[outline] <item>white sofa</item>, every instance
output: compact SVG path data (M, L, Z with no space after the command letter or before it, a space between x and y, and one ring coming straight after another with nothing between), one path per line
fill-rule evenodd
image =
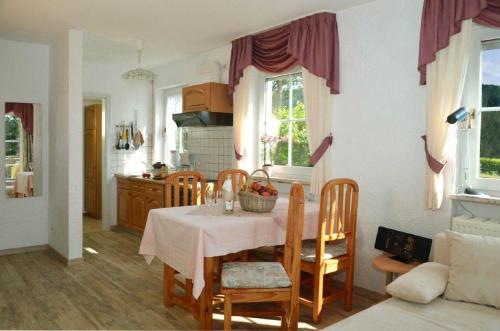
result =
M325 329L328 330L374 330L416 331L439 330L491 330L500 331L500 310L489 306L448 300L441 296L427 304L419 304L406 301L393 297L339 322ZM432 260L445 265L449 264L447 239L444 233L440 233L434 238L433 245Z

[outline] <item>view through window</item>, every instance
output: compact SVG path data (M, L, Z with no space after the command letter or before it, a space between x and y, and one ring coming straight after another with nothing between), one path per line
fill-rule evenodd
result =
M303 97L303 79L301 73L296 73L272 78L266 80L266 93L267 97L266 112L266 135L271 137L272 142L270 148L266 149L268 155L263 159L270 159L274 165L301 167L310 167L309 154L309 149L307 139L307 131L305 119L305 111Z
M481 70L482 80L481 122L480 141L480 177L500 179L500 40L496 40L483 43L482 62Z
M6 165L5 169L6 173L5 176L8 181L14 179L17 171L20 171L19 167L21 162L21 122L19 118L13 115L6 114L5 117L6 143Z

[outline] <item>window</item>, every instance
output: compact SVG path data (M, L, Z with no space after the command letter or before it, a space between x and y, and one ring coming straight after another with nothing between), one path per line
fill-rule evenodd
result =
M22 146L21 142L22 138L21 136L22 132L21 127L21 122L19 118L13 115L5 114L6 146L6 165L5 169L6 173L5 176L8 181L13 181L15 177L15 173L20 170L19 168L21 165L21 150Z
M458 183L464 186L470 186L478 189L500 191L500 29L494 29L476 26L474 27L471 54L464 92L463 105L475 109L475 113L471 130L459 129L459 155L463 165L460 172L463 179Z
M494 40L489 42L483 42L483 49L481 57L481 78L482 82L481 87L481 96L480 137L479 142L480 146L479 153L479 174L481 178L489 178L500 179L500 40Z
M182 93L180 88L166 90L165 95L165 119L164 152L164 159L166 163L171 163L170 156L170 151L173 150L183 151L187 145L187 128L178 128L176 124L172 119L172 115L178 113L182 113Z
M265 130L264 134L275 138L266 152L262 157L262 161L269 159L274 166L273 172L278 176L294 177L298 179L303 179L310 176L312 166L309 160L310 155L307 138L308 137L305 116L305 111L303 97L303 81L301 73L294 73L266 79L265 88Z

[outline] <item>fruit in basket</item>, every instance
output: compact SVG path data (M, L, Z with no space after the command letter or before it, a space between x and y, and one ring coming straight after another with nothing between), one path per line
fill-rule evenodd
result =
M266 197L277 196L278 192L276 188L271 184L263 185L261 183L257 182L252 182L251 184L247 186L247 190L253 194L262 196Z

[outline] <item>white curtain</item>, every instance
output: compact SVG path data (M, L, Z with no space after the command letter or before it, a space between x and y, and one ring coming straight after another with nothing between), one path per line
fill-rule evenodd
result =
M165 127L164 152L164 161L168 164L172 164L176 161L171 159L171 155L170 150L177 150L176 142L180 128L178 128L172 118L173 114L182 113L182 94L180 89L174 89L176 90L168 91L165 95Z
M306 123L308 134L308 143L311 155L316 150L323 140L326 137L332 133L332 124L333 96L326 84L326 80L311 73L307 69L302 68L304 96L304 104L306 111ZM319 195L325 182L332 178L332 147L330 147L319 161L313 166L310 190L312 194Z
M463 21L461 32L451 37L450 46L436 53L436 60L427 65L427 111L426 130L428 149L431 156L441 163L453 157L455 151L452 137L453 137L457 126L450 126L445 122L448 115L460 107L470 52L472 20ZM436 174L426 165L426 208L436 210L440 208L444 197L444 179L443 172Z
M252 66L248 66L244 71L243 77L241 78L239 83L236 87L233 96L233 129L234 157L233 167L251 171L255 169L258 152L258 144L257 140L258 128L258 111L261 104L259 87L262 87L259 80L260 76L259 70ZM235 153L242 155L241 159L237 161Z

